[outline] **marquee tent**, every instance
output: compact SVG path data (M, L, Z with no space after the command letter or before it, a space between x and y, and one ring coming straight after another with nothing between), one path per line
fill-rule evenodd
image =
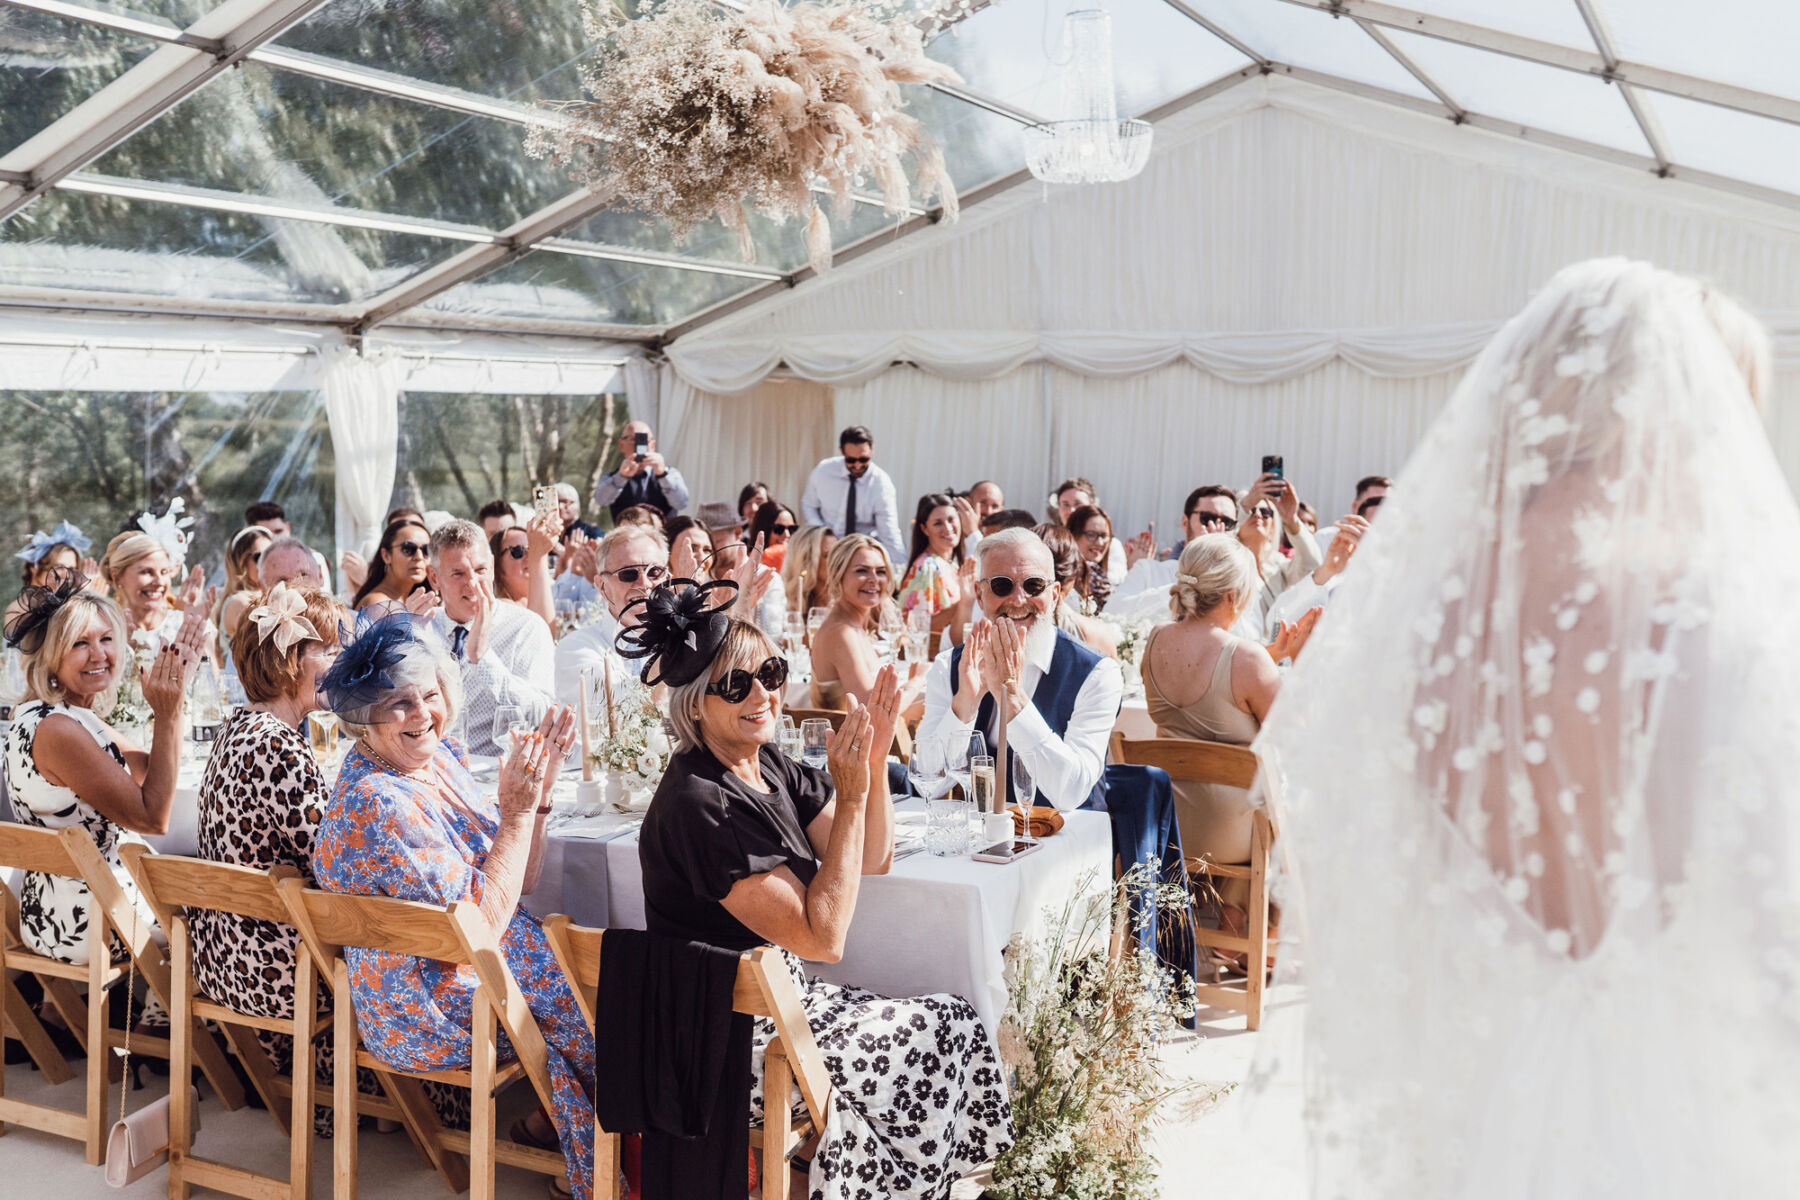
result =
M1800 477L1800 422L1790 413L1800 321L1800 86L1788 65L1800 12L1755 0L1522 0L1504 5L1467 0L1117 0L1111 7L1121 108L1157 125L1150 167L1127 184L1047 189L1022 170L1021 126L1056 113L1059 4L1014 0L983 5L930 46L965 82L910 90L909 103L945 148L964 212L954 225L934 209L887 213L869 196L833 224L838 266L815 278L798 229L756 221L756 261L739 260L733 235L715 223L684 241L523 154L523 130L538 101L574 98L586 43L574 5L430 4L396 0L140 0L137 7L56 0L0 0L0 336L8 391L292 391L322 400L335 456L338 543L365 544L395 491L397 398L404 394L587 395L623 391L705 499L727 495L754 470L789 498L842 423L869 423L904 496L993 474L1027 508L1065 473L1093 476L1121 529L1172 523L1181 494L1196 482L1246 482L1261 454L1277 452L1328 519L1360 473L1395 470L1484 338L1561 264L1598 253L1635 255L1713 279L1771 322L1781 359L1771 428L1790 477Z

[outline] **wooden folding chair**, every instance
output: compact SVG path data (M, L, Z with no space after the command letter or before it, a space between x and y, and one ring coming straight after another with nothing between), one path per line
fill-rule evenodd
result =
M299 879L284 879L276 885L319 975L327 980L333 997L334 1105L337 1121L353 1129L361 1103L355 1077L358 1065L373 1070L404 1111L409 1127L419 1129L427 1156L458 1192L455 1177L464 1169L458 1156L468 1157L466 1180L473 1200L494 1200L497 1162L559 1177L565 1173L564 1155L498 1137L496 1101L501 1090L526 1076L546 1108L553 1104L547 1044L485 918L475 904L463 900L444 908L390 898L330 893L305 887ZM363 1048L356 1027L345 947L377 950L473 967L478 981L472 1015L471 1068L408 1072L383 1064ZM425 1080L471 1089L471 1132L445 1129L416 1085ZM357 1140L353 1137L334 1138L334 1195L340 1200L354 1200L357 1184ZM517 1057L501 1064L497 1054L497 1031L505 1031Z
M734 1011L772 1018L778 1034L765 1051L764 1086L765 1107L762 1146L762 1195L765 1200L789 1200L788 1154L824 1127L832 1086L820 1050L804 1014L800 994L777 951L767 946L748 951L741 959L733 999ZM544 922L545 934L567 977L585 1019L593 1022L604 930L573 925L568 917L558 914ZM608 1133L595 1124L595 1200L616 1200L618 1135ZM793 1122L789 1100L794 1083L798 1082L808 1115L798 1126Z
M784 707L784 714L792 717L797 725L807 719L821 719L829 721L833 731L839 730L848 713L844 711L818 708ZM902 763L908 762L912 751L912 737L904 721L897 721L890 753Z
M99 1164L103 1151L105 1093L109 1077L117 1074L110 1064L110 1050L129 1044L131 1053L167 1059L171 1054L171 1039L111 1029L107 1019L106 993L135 969L166 1010L170 1005L168 961L152 936L150 922L142 919L88 833L76 827L53 831L0 822L0 865L80 879L89 887L89 962L75 965L28 951L19 934L17 900L7 891L5 936L0 938L0 975L9 967L34 975L88 1056L86 1110L80 1113L0 1098L0 1118L83 1142L89 1163ZM197 1029L193 1050L222 1105L232 1110L243 1105L243 1090L219 1045L202 1029ZM110 935L116 933L134 962L112 962ZM86 983L86 998L77 994L71 983Z
M1247 865L1213 863L1203 857L1184 857L1184 866L1191 877L1247 879L1249 883L1247 937L1196 927L1195 939L1202 946L1247 954L1248 967L1244 984L1195 984L1198 1000L1245 1014L1249 1032L1260 1028L1263 1013L1270 914L1268 879L1276 830L1268 810L1259 807L1253 814L1251 857ZM1249 747L1179 738L1128 739L1116 731L1111 739L1112 761L1159 767L1174 781L1200 782L1249 789L1256 784L1259 761Z
M142 845L126 845L121 855L170 939L174 1029L185 1029L191 1020L213 1021L223 1030L277 1126L291 1142L287 1177L260 1174L192 1154L189 1098L180 1088L171 1093L169 1192L170 1200L185 1200L194 1184L256 1200L283 1195L302 1200L311 1197L314 1104L321 1085L314 1075L311 1045L317 1029L316 965L308 954L296 953L294 1014L287 1019L251 1015L202 993L194 977L190 917L195 909L211 910L292 927L291 915L276 886L281 879L299 877L292 866L266 871L181 856L159 855ZM290 1075L276 1073L253 1030L279 1032L293 1037L294 1057ZM404 1122L407 1114L387 1097L362 1096L359 1111ZM179 1033L172 1038L171 1077L184 1078L191 1068L190 1040ZM356 1138L355 1120L337 1127L341 1136Z

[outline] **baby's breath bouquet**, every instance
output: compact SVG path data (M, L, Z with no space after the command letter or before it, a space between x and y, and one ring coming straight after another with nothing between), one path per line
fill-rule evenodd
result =
M1100 613L1098 619L1107 623L1114 632L1118 659L1128 687L1133 686L1140 677L1142 656L1150 633L1156 622L1146 619L1128 620Z
M628 789L635 790L654 786L661 781L673 749L663 726L663 715L648 689L636 680L615 680L609 731L604 701L592 718L601 736L591 743L593 761L604 770L614 773Z
M153 713L142 691L143 674L154 664L158 643L154 632L136 629L131 636L131 655L119 663L119 677L111 710L102 715L115 730L136 738L152 725Z
M987 1193L999 1200L1149 1200L1157 1195L1156 1165L1144 1147L1145 1135L1160 1106L1187 1088L1171 1084L1155 1053L1161 1036L1195 1009L1192 980L1172 974L1128 935L1120 954L1108 955L1110 917L1128 911L1133 893L1152 897L1132 920L1151 921L1164 908L1185 908L1189 901L1183 888L1159 884L1149 863L1134 868L1116 885L1110 906L1094 897L1091 876L1077 887L1041 937L1015 936L1004 955L1009 998L998 1036L1001 1059L1009 1075L1016 1141L997 1158Z

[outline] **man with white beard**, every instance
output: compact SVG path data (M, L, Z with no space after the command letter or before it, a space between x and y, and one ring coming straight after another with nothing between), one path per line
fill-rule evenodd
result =
M997 702L1006 704L1008 750L1024 760L1039 793L1059 810L1075 810L1100 793L1110 735L1118 714L1124 685L1118 664L1057 629L1053 618L1060 596L1050 549L1030 530L1008 529L983 537L978 549L977 596L983 618L972 626L965 644L933 661L928 676L919 739L966 740L972 731L981 730L991 752L995 745ZM1012 803L1011 761L995 763Z

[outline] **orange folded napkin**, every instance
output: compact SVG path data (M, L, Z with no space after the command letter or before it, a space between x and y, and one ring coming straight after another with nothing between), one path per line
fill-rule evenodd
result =
M1041 839L1050 837L1063 828L1065 822L1062 814L1053 807L1040 805L1031 808L1029 818L1029 835ZM1026 831L1027 819L1021 807L1015 806L1008 810L1012 816L1015 835L1023 835Z

